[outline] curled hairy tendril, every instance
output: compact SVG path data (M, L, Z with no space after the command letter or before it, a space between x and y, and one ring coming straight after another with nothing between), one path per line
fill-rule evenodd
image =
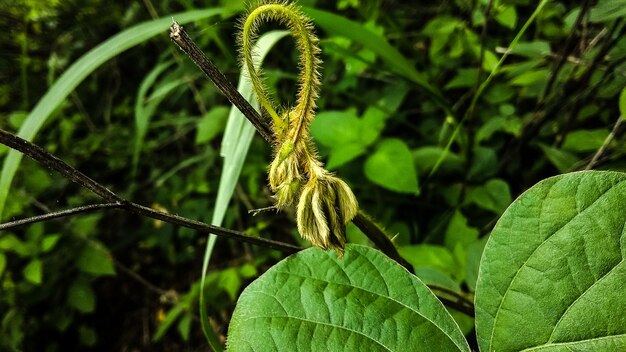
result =
M261 107L271 116L275 134L278 139L288 138L285 134L289 130L289 137L294 143L314 117L315 101L319 95L320 79L319 69L321 62L318 56L320 52L317 38L313 33L313 26L311 22L294 4L270 1L262 3L257 7L252 9L241 26L240 46L244 66L248 73ZM252 49L258 37L258 29L261 23L269 21L276 21L286 26L294 39L299 53L299 68L297 98L296 106L282 116L275 109L267 93L263 80L261 72L255 69L253 60L254 54Z

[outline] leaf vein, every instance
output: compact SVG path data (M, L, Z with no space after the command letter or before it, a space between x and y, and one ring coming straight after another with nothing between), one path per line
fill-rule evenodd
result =
M325 280L313 277L289 272L277 271L277 272L290 275L297 276L302 278L315 280L333 284L338 285L351 287L368 293L386 298L395 303L406 308L420 316L430 323L436 327L441 331L458 347L457 342L450 334L437 324L429 318L424 315L420 312L390 296L386 296L366 289L362 287L360 287L353 285L349 285L342 283ZM444 309L443 304L438 300L436 300Z
M248 321L258 319L274 319L279 318L299 320L300 321L310 323L317 325L323 325L351 332L364 337L367 339L372 341L386 350L392 352L393 350L382 343L363 333L359 331L348 328L343 326L337 325L332 324L319 321L315 321L300 317L287 315L283 316L258 316L250 317L243 320Z

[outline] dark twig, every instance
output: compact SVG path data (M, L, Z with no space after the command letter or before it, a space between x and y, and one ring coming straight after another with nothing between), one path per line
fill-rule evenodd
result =
M438 291L446 295L451 296L455 298L455 300L445 298L440 295L436 296L446 305L464 313L469 316L474 317L475 313L474 308L473 301L465 295L461 293L455 291L442 286L429 284L428 286L432 291L436 293Z
M134 213L188 228L197 230L204 233L211 233L220 236L235 239L240 241L278 250L291 254L299 251L303 248L294 245L278 241L250 236L245 233L211 225L198 221L180 216L162 212L140 205L133 203L129 203L127 209Z
M547 95L551 91L552 87L555 82L557 77L567 58L576 46L576 41L574 40L576 37L576 30L583 20L590 6L591 0L585 0L577 17L573 25L570 33L561 52L558 57L558 59L553 65L548 81L539 101L543 101Z
M604 154L608 146L614 138L621 125L625 117L619 116L612 130L605 140L600 148L599 148L585 168L586 171L592 169Z
M626 26L623 26L617 36L613 37L613 35L619 26L621 21L616 20L608 33L607 38L597 54L592 61L589 69L584 74L580 80L580 87L587 87L591 81L591 77L609 52L626 32ZM560 146L563 142L571 127L582 105L591 94L595 94L595 89L588 89L580 93L571 100L571 108L565 119L565 121L557 136L555 143L556 146Z
M39 222L65 217L82 214L105 209L118 208L124 207L122 204L114 203L102 203L98 204L93 204L74 208L45 214L2 224L0 224L0 231L5 230L10 230L17 227ZM113 258L114 264L121 270L148 289L171 301L176 291L166 291L157 287L135 272L128 268L118 261Z
M176 43L207 76L216 86L242 113L254 126L261 135L267 142L272 143L271 130L267 122L263 121L257 112L239 93L235 88L197 46L178 23L174 21L170 29L170 38ZM379 248L388 256L402 265L413 273L413 267L401 257L391 241L376 223L360 212L352 222Z
M53 212L18 220L0 224L0 230L9 230L17 227L39 222L86 213L112 208L120 208L124 206L119 203L102 203L98 204L94 204Z
M475 317L475 310L473 306L473 304L469 306L463 303L446 298L436 294L436 296L444 305L445 306L455 309L471 317Z
M118 261L114 259L114 263L116 267L150 291L157 294L163 298L170 300L173 304L177 299L175 291L167 291L163 289L158 287L150 282L134 271L124 265Z
M261 117L257 112L237 90L232 84L214 64L198 47L189 37L180 25L175 20L170 28L170 37L190 58L205 74L228 99L234 105L240 110L243 114L254 126L259 133L267 142L272 143L273 140L271 131L266 123L263 122Z
M67 178L91 191L102 198L112 203L122 204L126 201L108 189L72 167L60 159L34 144L4 130L0 129L0 143L19 151L48 168L52 169L57 171Z
M626 32L626 26L623 27L618 35L613 38L613 35L621 23L618 18L613 24L609 30L606 41L594 57L591 63L580 79L574 80L573 78L564 83L565 89L559 94L550 99L550 103L545 104L541 103L537 107L530 122L523 126L520 136L509 144L504 153L499 164L500 169L507 165L509 161L517 157L521 148L531 140L533 136L537 135L543 125L551 118L558 115L564 108L574 104L572 111L578 109L578 105L583 99L584 92L577 94L577 90L586 88L592 75L595 71L619 38ZM572 118L569 114L565 123L565 128L561 130L561 134L568 130L568 126Z
M208 224L191 219L158 211L123 199L113 192L72 167L60 159L47 152L40 147L8 132L0 129L0 143L17 150L45 166L59 172L68 179L77 184L90 190L115 206L111 205L112 208L120 208L132 213L145 216L184 227L194 229L204 233L212 233L219 236L236 239L240 241L275 249L288 253L295 253L302 248L286 243L257 237L248 236L244 233ZM23 219L24 222L33 222L28 219Z
M477 91L479 86L482 81L484 72L483 68L483 64L485 52L485 48L488 28L489 15L491 11L493 0L489 0L485 9L484 16L484 23L482 27L480 41L480 55L478 63L478 73L476 83L473 91Z
M409 272L414 273L414 270L411 264L401 257L396 248L387 235L380 227L361 210L352 221L381 251L407 269Z

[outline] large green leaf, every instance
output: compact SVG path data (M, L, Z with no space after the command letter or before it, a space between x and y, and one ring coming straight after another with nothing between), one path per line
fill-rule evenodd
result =
M181 24L209 17L226 13L226 9L217 8L198 10L177 14L156 20L143 23L124 30L91 50L80 58L66 71L60 77L39 101L23 123L18 133L21 138L32 141L42 126L56 109L60 106L68 95L90 74L108 60L128 49L145 41L158 34L167 35L167 29L172 24L172 16ZM13 178L22 158L22 154L12 149L4 161L0 178L0 217L3 212L6 200Z
M229 326L228 349L234 351L338 351L469 351L469 347L457 325L441 303L421 281L377 250L359 245L348 245L343 258L338 258L334 252L311 248L289 257L273 267L243 291Z
M508 208L495 227L485 248L479 273L476 291L476 330L481 351L626 351L626 263L623 258L626 253L626 173L587 171L558 176L544 180L527 191Z

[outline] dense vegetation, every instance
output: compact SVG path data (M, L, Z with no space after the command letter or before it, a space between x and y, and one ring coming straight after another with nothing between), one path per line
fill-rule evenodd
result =
M442 298L474 300L481 254L494 225L514 199L543 178L587 168L626 171L619 106L620 94L626 84L626 2L622 0L581 1L469 0L418 2L341 0L337 2L300 1L316 25L322 51L322 89L311 131L327 167L351 185L361 207L389 231L402 256L414 267L417 276ZM39 114L43 129L29 132L35 143L124 197L159 210L293 244L308 246L298 235L293 211L247 213L274 204L267 182L267 169L272 157L271 147L257 135L248 150L228 157L244 162L239 178L223 177L224 154L237 140L222 140L231 105L172 42L166 33L172 14L210 8L218 10L176 16L190 22L184 28L234 84L238 81L237 25L244 1L181 2L33 1L0 2L0 20L4 35L0 37L0 128L16 133ZM115 210L97 212L0 231L0 350L207 350L198 305L207 234ZM222 343L241 290L284 257L283 253L219 237L210 256L203 309L218 340ZM101 201L94 195L25 157L9 189L1 218L3 222ZM298 66L294 43L279 32L267 47L273 46L263 65L271 96L293 106ZM165 19L129 45L137 27L118 38L120 46L95 47L127 28L161 17ZM452 315L474 349L476 345L473 316L451 309ZM55 84L65 71L77 86L66 97ZM348 243L372 244L352 223L347 228ZM232 201L217 195L221 187L236 180ZM1 146L4 175L10 149ZM622 94L622 115L626 109L626 96ZM268 24L262 32L282 27ZM372 254L358 246L364 258ZM225 210L223 222L216 213Z

